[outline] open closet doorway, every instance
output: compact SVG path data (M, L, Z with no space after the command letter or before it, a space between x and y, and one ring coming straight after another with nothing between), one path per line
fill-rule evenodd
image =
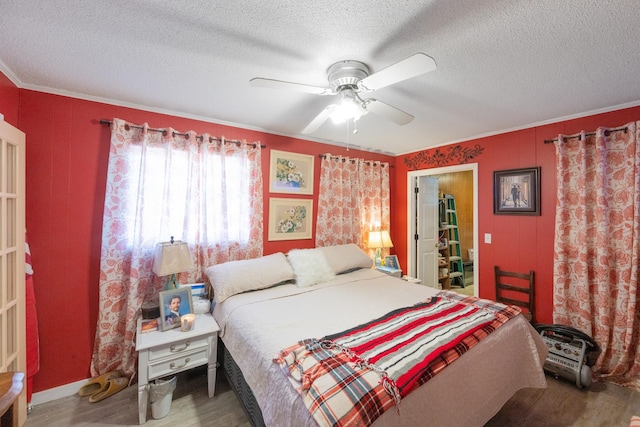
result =
M477 163L408 172L407 197L409 231L407 269L409 275L421 279L423 285L436 287L449 285L452 290L471 295L478 296L478 272L476 266L479 255L476 249L478 238ZM442 272L438 257L439 253L438 244L443 236L443 224L446 220L451 230L446 232L447 238L451 232L451 243L446 241L450 251L453 255L454 264L447 265L447 273L453 276L448 281L438 279ZM455 207L456 213L449 212L444 219L440 203L444 203L446 208ZM453 196L453 200L442 200L442 193ZM452 229L456 229L458 241L453 239ZM434 182L437 182L437 190L434 192ZM458 263L456 256L461 256Z

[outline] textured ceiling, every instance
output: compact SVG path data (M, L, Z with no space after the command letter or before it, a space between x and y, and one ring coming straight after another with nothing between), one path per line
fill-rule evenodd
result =
M437 70L376 91L373 97L416 116L411 123L402 127L371 113L360 119L356 136L329 121L305 139L399 154L503 131L624 106L640 105L640 2L636 0L589 1L579 0L458 0L407 1L393 0L314 1L172 1L0 0L0 69L20 87L102 101L297 137L309 122L336 98L249 86L249 80L255 76L328 87L326 68L335 62L348 59L363 61L374 73L419 51L436 59Z

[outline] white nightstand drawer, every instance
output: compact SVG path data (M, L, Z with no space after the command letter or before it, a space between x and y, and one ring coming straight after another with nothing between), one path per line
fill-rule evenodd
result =
M180 356L176 356L163 360L158 361L154 363L149 363L148 367L149 371L149 379L157 378L169 375L203 365L208 363L209 353L208 348L204 348L199 351L193 352L187 352Z
M151 348L149 351L149 362L171 356L178 356L182 353L191 352L200 348L208 348L207 336L203 336L199 337L186 339Z

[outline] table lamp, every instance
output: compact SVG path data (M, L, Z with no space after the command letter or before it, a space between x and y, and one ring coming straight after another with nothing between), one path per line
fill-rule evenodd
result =
M176 274L182 272L191 270L194 267L190 252L186 243L181 241L174 241L173 236L169 242L158 243L156 247L153 267L152 270L157 276L170 276L166 285L166 290L174 289L178 287Z
M393 244L390 238L389 230L381 230L377 231L369 231L368 246L371 249L376 249L375 256L375 265L384 265L382 257L382 251L384 248L393 247Z

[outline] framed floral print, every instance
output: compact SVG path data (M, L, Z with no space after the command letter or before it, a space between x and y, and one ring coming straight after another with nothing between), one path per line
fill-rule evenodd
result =
M312 235L311 231L312 221L313 199L274 198L269 198L269 216L268 241L311 239Z
M287 152L276 150L270 150L270 192L275 193L283 193L302 194L309 195L313 194L314 178L314 156Z
M399 262L397 255L388 255L386 256L385 257L385 266L396 269L400 269Z

